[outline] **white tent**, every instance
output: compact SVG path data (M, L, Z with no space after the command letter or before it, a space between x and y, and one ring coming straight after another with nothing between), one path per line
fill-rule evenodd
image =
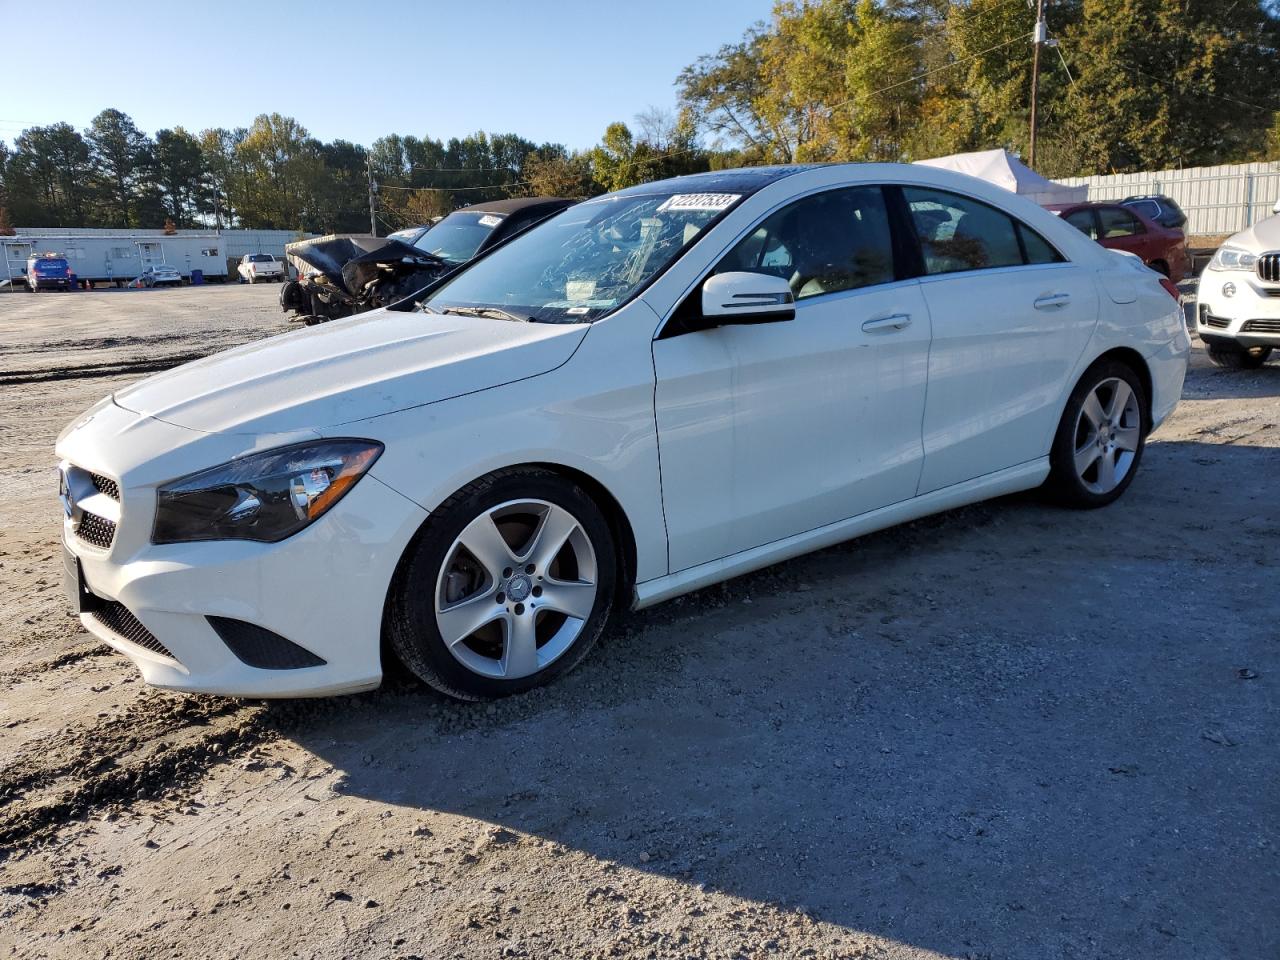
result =
M1087 200L1088 190L1087 186L1070 186L1052 181L1040 176L1002 148L985 151L957 154L916 162L920 164L947 169L973 176L1025 196L1039 204L1083 202Z

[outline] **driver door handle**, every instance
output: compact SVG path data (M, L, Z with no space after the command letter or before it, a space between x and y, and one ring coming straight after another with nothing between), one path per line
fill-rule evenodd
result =
M911 322L910 314L893 314L867 320L862 323L862 330L867 332L897 330L905 329Z
M1069 303L1071 298L1069 294L1065 293L1057 293L1039 297L1034 302L1034 307L1041 310L1054 308L1064 306Z

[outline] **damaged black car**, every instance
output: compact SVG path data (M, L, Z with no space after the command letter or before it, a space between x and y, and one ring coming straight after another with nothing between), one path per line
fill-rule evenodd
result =
M462 208L429 226L399 232L388 237L332 235L287 244L285 254L298 270L298 278L285 283L280 292L280 307L293 318L311 325L390 305L407 298L483 252L577 202L569 199L538 197L489 201Z

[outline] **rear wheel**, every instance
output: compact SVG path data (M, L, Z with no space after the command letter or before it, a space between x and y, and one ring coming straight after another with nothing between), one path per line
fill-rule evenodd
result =
M613 535L601 510L581 487L550 471L530 468L501 471L469 484L434 511L398 569L388 600L386 628L389 645L409 670L436 689L460 699L491 699L525 691L547 682L575 667L601 635L613 610L618 570Z
M1141 459L1150 425L1147 396L1136 373L1124 363L1111 360L1097 363L1087 371L1069 397L1050 455L1051 471L1048 486L1061 502L1073 507L1090 508L1105 506L1118 499L1132 481Z
M1256 369L1262 366L1270 356L1273 348L1269 347L1258 347L1246 348L1241 346L1229 344L1216 344L1208 347L1208 355L1211 362L1220 367L1227 369Z

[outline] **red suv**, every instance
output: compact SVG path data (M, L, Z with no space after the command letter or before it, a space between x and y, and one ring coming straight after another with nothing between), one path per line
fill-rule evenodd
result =
M1136 254L1150 267L1163 274L1176 284L1190 272L1191 264L1183 230L1165 227L1132 208L1109 203L1046 204L1047 208L1107 248L1127 251Z

